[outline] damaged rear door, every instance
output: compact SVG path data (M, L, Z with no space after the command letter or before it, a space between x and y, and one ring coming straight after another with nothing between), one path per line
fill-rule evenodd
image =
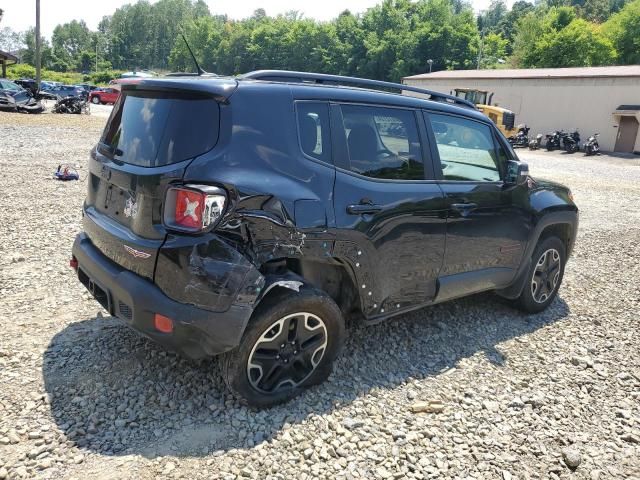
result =
M332 132L337 133L336 176L334 195L336 222L342 238L352 240L343 247L354 268L367 316L385 315L431 301L435 297L438 275L443 262L446 230L446 207L442 191L432 179L432 165L422 143L426 136L424 124L415 110L385 106L344 104L332 106Z
M170 183L181 179L188 164L196 157L214 148L218 139L220 113L216 98L206 93L191 91L172 91L168 89L146 89L140 84L140 88L125 90L115 106L98 146L92 151L87 195L84 211L84 229L95 246L114 262L148 279L153 279L154 269L157 253L165 238L166 232L162 222L162 207L166 190Z

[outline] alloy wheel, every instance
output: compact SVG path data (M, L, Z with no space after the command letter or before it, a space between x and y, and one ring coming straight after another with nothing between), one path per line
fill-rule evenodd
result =
M544 303L550 298L557 288L561 270L561 258L559 252L555 249L547 249L540 257L535 267L531 282L531 291L534 301L538 303Z
M252 387L261 392L271 394L283 390L297 387L310 377L323 358L327 345L327 329L323 319L313 314L305 312L300 312L285 316L269 326L256 342L249 356L247 364L247 376Z

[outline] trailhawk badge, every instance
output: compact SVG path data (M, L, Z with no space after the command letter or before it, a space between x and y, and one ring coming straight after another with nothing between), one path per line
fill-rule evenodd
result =
M125 207L123 212L126 217L131 218L135 217L137 215L138 211L138 206L136 202L130 197L129 197L126 202Z
M124 245L124 249L130 254L137 258L148 259L151 255L151 254L141 251L135 249L127 245Z

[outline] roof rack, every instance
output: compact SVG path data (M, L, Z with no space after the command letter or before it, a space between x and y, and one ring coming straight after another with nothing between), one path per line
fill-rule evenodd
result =
M279 70L258 70L241 75L237 78L244 79L260 80L278 82L293 82L319 84L328 84L360 86L375 89L393 89L403 91L409 91L429 95L429 99L436 101L455 104L473 109L477 109L473 103L464 99L447 94L412 86L390 82L345 76L302 72Z

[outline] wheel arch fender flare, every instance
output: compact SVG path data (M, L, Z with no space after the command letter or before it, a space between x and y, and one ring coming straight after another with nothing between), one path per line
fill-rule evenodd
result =
M508 299L514 299L519 297L526 283L526 274L530 268L531 258L536 247L547 231L554 231L556 227L569 228L570 234L566 246L566 252L568 257L572 252L578 227L578 213L577 209L566 210L546 211L541 212L539 219L532 232L523 256L523 259L511 285L503 289L495 291L501 296Z
M308 284L305 279L293 272L287 271L286 273L280 274L268 274L264 276L265 283L255 301L253 306L254 310L268 297L273 294L275 290L281 290L299 292L302 287L306 284Z

